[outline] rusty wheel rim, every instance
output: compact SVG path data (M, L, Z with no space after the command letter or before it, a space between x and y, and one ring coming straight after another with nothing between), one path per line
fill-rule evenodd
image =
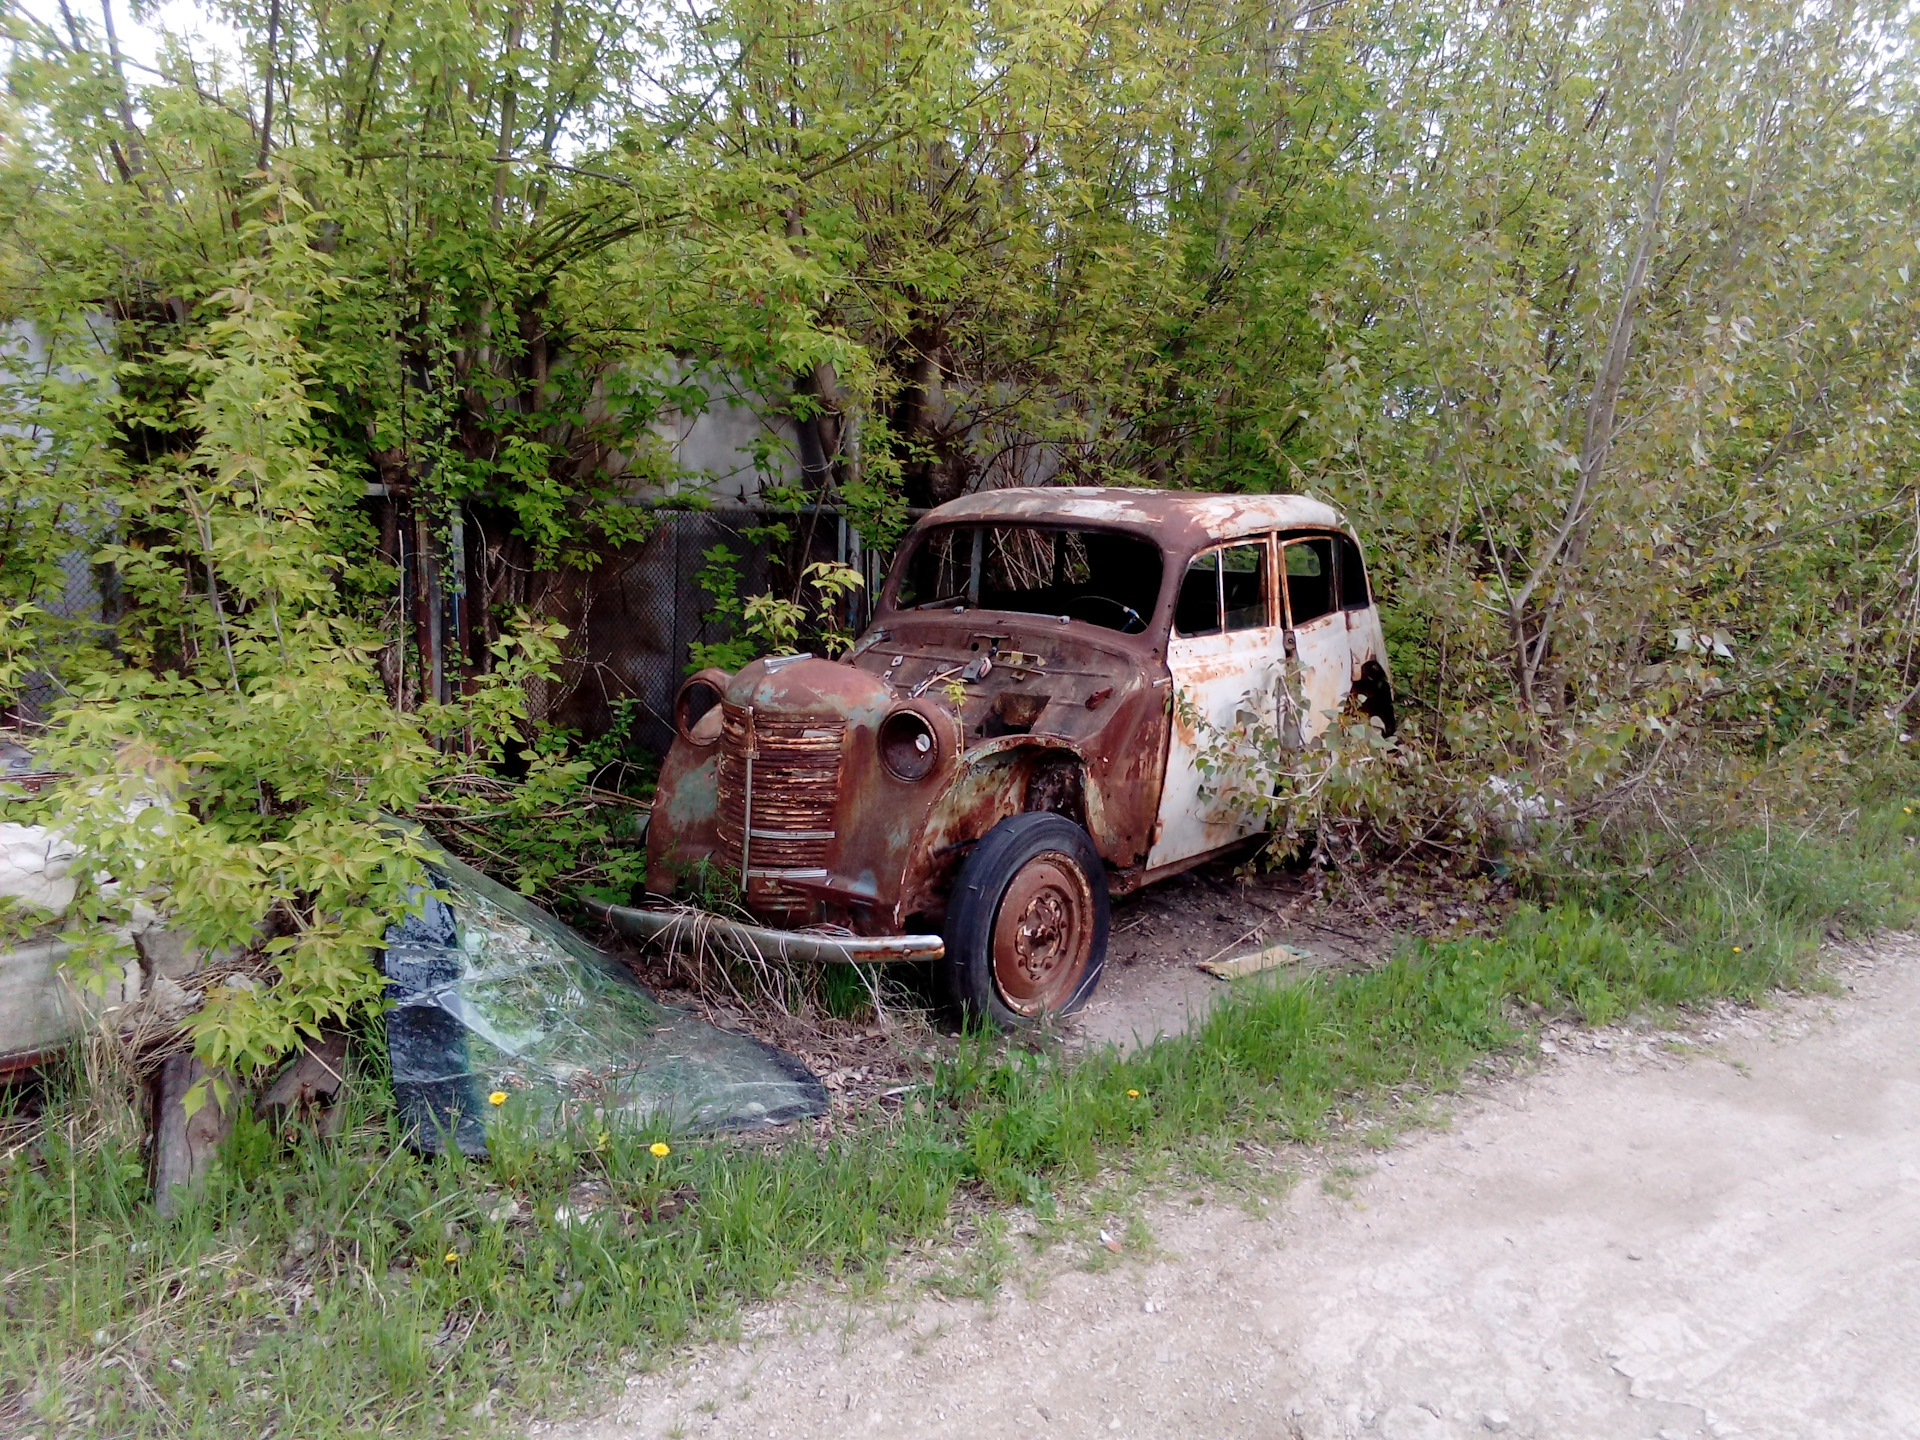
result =
M1091 957L1094 928L1094 906L1090 886L1077 864L1067 855L1051 851L1035 857L1018 872L1004 894L995 919L992 948L995 983L1006 1005L1017 1014L1032 1016L1060 1008L1073 997Z

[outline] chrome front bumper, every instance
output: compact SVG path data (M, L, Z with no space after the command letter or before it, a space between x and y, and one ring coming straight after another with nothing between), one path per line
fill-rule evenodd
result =
M866 936L781 930L740 922L690 908L652 910L600 904L594 907L615 930L641 941L659 941L675 948L691 948L702 944L717 945L739 955L781 960L867 964L941 959L945 941L934 935Z

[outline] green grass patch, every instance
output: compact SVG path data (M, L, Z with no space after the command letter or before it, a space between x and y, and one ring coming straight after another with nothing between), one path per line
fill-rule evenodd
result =
M487 1164L421 1159L399 1148L379 1076L362 1076L339 1138L288 1137L243 1120L202 1202L170 1225L152 1216L141 1157L74 1079L10 1139L0 1173L0 1431L41 1435L440 1436L487 1430L518 1411L592 1393L594 1375L642 1364L687 1337L724 1330L739 1307L807 1274L876 1284L902 1246L946 1237L956 1190L1049 1210L1057 1196L1111 1166L1142 1175L1204 1173L1233 1139L1314 1141L1379 1113L1383 1096L1446 1089L1477 1058L1522 1041L1531 1006L1601 1024L1638 1010L1808 983L1822 935L1908 922L1920 892L1915 818L1897 803L1860 817L1843 835L1740 834L1682 864L1625 866L1625 879L1560 881L1558 902L1518 914L1497 936L1408 944L1383 968L1338 980L1248 981L1197 1030L1134 1053L1067 1057L970 1039L940 1068L918 1111L822 1142L677 1141L659 1158L648 1134L581 1135L534 1143L502 1133Z

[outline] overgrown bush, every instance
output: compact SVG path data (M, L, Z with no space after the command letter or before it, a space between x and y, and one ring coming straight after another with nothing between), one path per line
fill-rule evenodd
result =
M199 1052L211 1067L248 1073L378 1003L383 983L373 959L386 927L425 877L416 845L381 819L410 809L457 763L448 740L484 761L517 739L526 679L546 673L555 652L550 631L522 625L497 643L494 669L457 703L399 711L381 687L374 661L382 637L357 611L363 591L343 551L341 490L349 484L316 448L308 380L315 361L298 340L303 308L325 303L330 284L313 261L312 220L297 192L266 190L248 223L260 257L238 263L200 342L165 358L179 375L185 402L166 422L191 444L164 464L130 465L115 436L141 402L92 377L101 414L89 435L67 433L57 454L70 482L90 485L89 504L114 515L123 537L96 552L117 574L125 609L111 635L70 642L60 657L47 723L33 738L37 763L67 777L39 796L9 802L8 819L44 823L82 851L78 894L66 920L78 945L71 962L81 983L98 988L131 959L126 925L149 906L197 946L261 951L271 984L218 986L189 1021ZM15 674L27 667L38 634L23 606L4 636Z

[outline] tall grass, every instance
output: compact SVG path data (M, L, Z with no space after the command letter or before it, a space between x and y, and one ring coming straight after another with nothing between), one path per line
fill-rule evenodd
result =
M401 1148L379 1075L363 1073L340 1137L284 1136L244 1118L203 1200L171 1225L152 1216L141 1157L121 1126L99 1124L78 1080L56 1083L37 1118L16 1122L0 1172L0 1433L43 1435L441 1436L488 1428L517 1409L590 1390L595 1370L639 1364L685 1337L725 1327L737 1306L809 1273L875 1282L902 1245L945 1236L956 1191L1038 1203L1107 1165L1187 1164L1226 1139L1316 1139L1394 1091L1448 1087L1475 1058L1519 1042L1535 1006L1600 1024L1638 1010L1809 982L1822 936L1908 922L1920 897L1916 818L1898 801L1860 816L1840 834L1742 833L1675 863L1615 866L1613 880L1563 878L1550 899L1491 936L1408 944L1380 969L1350 977L1248 984L1195 1031L1133 1053L1072 1057L965 1042L912 1109L834 1139L762 1146L681 1140L656 1158L649 1134L576 1135L538 1143L501 1131L488 1163L422 1159Z

